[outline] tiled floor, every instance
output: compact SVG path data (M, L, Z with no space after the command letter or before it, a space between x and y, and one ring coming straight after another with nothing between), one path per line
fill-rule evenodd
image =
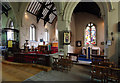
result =
M31 77L24 81L90 81L90 70L91 70L89 66L79 65L74 65L71 70L72 71L66 72L64 72L52 70L53 71L45 72L43 71L39 73L34 76Z

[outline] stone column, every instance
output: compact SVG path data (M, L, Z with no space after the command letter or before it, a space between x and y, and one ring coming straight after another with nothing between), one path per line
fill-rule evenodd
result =
M58 23L57 27L58 27L58 50L60 52L60 51L63 51L64 52L64 58L67 54L68 53L68 45L63 45L63 42L65 42L63 41L63 33L64 31L70 31L70 22L68 20L61 20L59 19L60 17L58 17L59 20L57 21ZM61 16L62 17L62 16Z

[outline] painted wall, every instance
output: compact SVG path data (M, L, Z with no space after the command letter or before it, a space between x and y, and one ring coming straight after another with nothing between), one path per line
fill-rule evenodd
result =
M94 14L84 13L77 13L75 14L72 15L71 27L72 35L71 45L68 47L70 47L69 50L70 53L71 51L77 53L81 53L81 49L84 45L84 31L86 27L87 24L91 22L92 22L96 25L97 35L96 34L97 38L97 46L101 48L101 52L104 48L104 45L101 45L101 42L104 42L104 23L102 19L97 17L98 16L92 15ZM82 43L82 47L76 47L75 41L76 42L77 41L81 41Z
M25 40L29 40L30 42L29 41L30 45L32 42L35 46L39 46L37 45L42 43L40 43L40 39L41 39L45 40L46 36L45 38L45 30L47 27L49 37L48 40L49 42L51 39L51 42L54 41L55 35L55 22L52 23L54 24L51 24L47 23L45 27L44 24L44 22L41 18L37 24L36 18L37 17L31 14L26 12L26 14L24 14L22 21L22 27L20 29L20 35L21 33L20 38L20 48L24 48L24 46ZM36 41L30 41L30 28L31 24L34 24L36 27Z

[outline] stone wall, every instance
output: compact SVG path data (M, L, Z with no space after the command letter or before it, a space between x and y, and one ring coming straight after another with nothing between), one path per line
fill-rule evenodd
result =
M20 27L20 35L21 33L20 38L20 48L23 48L23 46L25 42L25 40L29 40L30 42L35 43L35 45L38 45L40 43L40 39L46 40L44 39L46 38L45 31L47 27L49 37L48 40L48 41L52 41L50 42L54 41L55 37L55 27L56 21L52 23L54 24L51 24L47 23L44 27L44 22L41 18L37 24L36 17L35 16L31 14L26 12L27 13L23 16L22 23L22 27ZM30 29L31 24L34 24L36 27L36 41L33 42L33 41L30 41Z

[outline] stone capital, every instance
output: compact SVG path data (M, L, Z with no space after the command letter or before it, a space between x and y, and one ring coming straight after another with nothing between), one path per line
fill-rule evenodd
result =
M67 20L63 20L65 21L58 20L58 30L61 31L66 30L70 30L70 22Z

